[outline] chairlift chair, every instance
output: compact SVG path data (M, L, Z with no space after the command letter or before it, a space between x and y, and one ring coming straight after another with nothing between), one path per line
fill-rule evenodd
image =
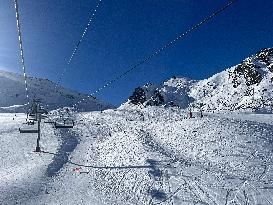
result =
M37 121L37 118L35 114L34 116L30 116L29 119L29 120L33 121Z
M44 121L44 123L52 124L56 124L55 123L54 121Z
M19 127L19 132L22 133L38 133L38 126L33 125L29 125L28 123L26 124L24 125L26 126L24 126L20 128Z
M36 123L32 120L33 121L29 120L31 121L27 121L27 125L34 125Z
M41 119L45 119L49 116L46 115L41 115Z
M63 119L63 122L56 122L54 123L55 127L55 128L59 129L60 128L73 128L74 124L74 121L70 119Z
M38 108L37 113L44 114L49 114L47 113L49 112L44 109L39 109Z

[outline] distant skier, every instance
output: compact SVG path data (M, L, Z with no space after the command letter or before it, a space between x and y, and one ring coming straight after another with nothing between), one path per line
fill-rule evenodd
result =
M192 118L193 116L192 111L191 113L191 109L189 113L189 118Z
M143 121L145 120L144 115L143 113L139 114L141 115L142 122Z

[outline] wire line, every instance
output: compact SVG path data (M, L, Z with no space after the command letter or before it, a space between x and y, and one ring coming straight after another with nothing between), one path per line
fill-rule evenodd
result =
M26 68L25 63L24 52L22 38L21 26L20 22L20 18L18 4L17 0L14 0L14 4L16 15L16 22L17 26L18 36L20 51L21 62L23 71L24 79L25 88L27 100L27 105L31 104L30 103L28 87L27 81Z
M81 36L72 53L60 77L55 86L55 91L57 87L61 81L67 71L67 67L72 61L79 48L79 47L81 44L87 32L87 31L91 24L99 7L101 4L102 0L99 0L99 1L94 10L93 13L90 18L87 25L84 30Z
M107 87L123 77L141 65L145 63L166 49L172 46L173 46L173 44L182 38L186 36L199 27L209 21L222 12L233 4L236 0L229 1L226 5L212 13L212 14L204 19L199 23L193 26L187 30L183 33L178 36L173 40L163 46L150 55L149 55L138 62L134 65L130 67L129 68L128 70L121 74L117 76L111 80L106 84L87 96L87 98L88 98L92 97L103 89ZM86 99L83 99L79 101L72 106L74 109L79 104L85 100Z

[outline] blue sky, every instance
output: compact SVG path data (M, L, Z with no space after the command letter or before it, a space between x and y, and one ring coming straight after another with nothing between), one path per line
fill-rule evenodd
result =
M87 93L94 91L144 57L171 40L184 31L227 3L223 0L103 0L94 20L79 49L71 64L67 67L67 62L87 23L96 5L99 0L37 0L33 1L19 0L27 74L31 76L37 76L57 81L66 65L68 71L61 82L63 86ZM174 47L169 48L116 83L100 92L97 97L117 105L125 101L132 92L135 87L148 83L158 83L174 75L188 77L194 79L204 79L233 65L237 64L242 60L263 48L273 46L273 0L238 0L235 4L207 24L176 43ZM12 2L7 0L0 0L0 69L22 73L21 66L19 62L19 51L14 8Z

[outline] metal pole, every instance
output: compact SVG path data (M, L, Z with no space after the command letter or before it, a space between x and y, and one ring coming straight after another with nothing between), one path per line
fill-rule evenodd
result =
M40 137L40 126L41 118L41 114L38 114L38 135L36 148L36 152L40 152L41 150L39 145Z

